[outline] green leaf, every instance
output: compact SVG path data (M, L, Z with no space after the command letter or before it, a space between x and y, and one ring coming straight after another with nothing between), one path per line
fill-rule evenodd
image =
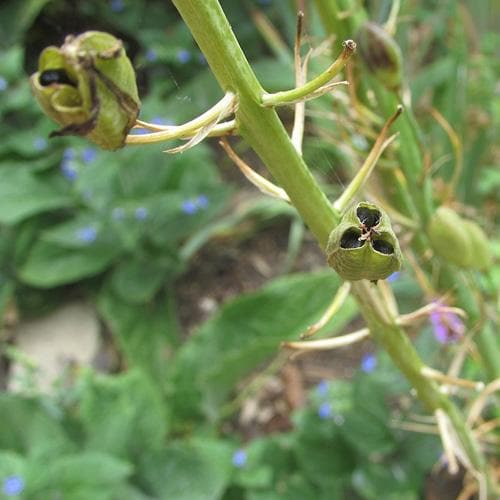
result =
M0 451L0 478L4 478L10 476L16 475L17 476L24 477L25 473L26 462L24 458L20 455L16 453L8 451Z
M160 394L157 388L148 377L138 370L133 370L119 376L101 376L94 374L88 374L85 383L81 406L81 418L87 437L87 447L94 450L98 450L122 457L139 456L144 453L148 454L162 446L168 427L168 416Z
M398 463L384 464L377 464L369 462L365 462L353 475L352 483L356 492L360 494L362 498L369 500L377 500L381 498L389 500L418 500L420 497L418 490L408 483L408 477L405 470Z
M2 165L0 169L0 223L9 224L15 224L26 218L36 214L59 208L71 206L73 202L72 198L66 194L60 193L47 182L37 178L26 169L19 165Z
M316 412L312 413L307 412L295 444L293 448L301 471L312 483L324 490L335 490L341 481L348 478L355 466L355 454L340 434L339 425L330 419L322 421Z
M20 453L43 454L54 454L73 449L73 446L66 436L62 428L45 410L38 401L3 392L0 396L0 412L2 423L0 427L0 449L16 451Z
M172 296L160 297L153 303L139 305L131 304L116 296L110 286L103 288L98 298L97 305L100 313L103 317L120 349L123 353L129 366L139 367L163 386L166 379L166 371L171 356L172 346L178 342L178 331L173 300Z
M49 499L53 495L49 493L62 492L64 497L73 498L84 498L83 492L98 491L121 482L131 473L132 469L129 464L105 453L90 451L71 455L63 455L43 464L37 461L32 461L27 468L26 475L26 481L29 488L28 492L34 495L39 495ZM103 498L110 498L108 495ZM96 498L92 496L86 498Z
M157 454L146 456L141 468L141 476L144 482L144 486L151 490L155 497L163 499L188 500L218 500L229 483L232 471L231 456L231 448L223 442L206 439L196 439L196 440L173 443Z
M216 418L221 405L227 398L239 380L271 357L279 352L281 341L298 337L310 324L319 319L332 299L340 280L330 271L316 274L289 276L276 280L259 291L251 294L240 296L222 307L218 314L203 325L180 350L173 368L172 383L176 412L182 419L191 419L201 411L201 405L212 418ZM335 331L341 328L354 316L356 309L351 301L335 317Z
M170 270L159 258L152 260L140 260L131 258L131 260L123 261L116 266L111 276L111 287L118 296L125 301L133 303L142 303L150 301L159 289L167 280L169 275L173 276L175 272L175 261L172 261Z
M93 276L105 270L117 256L121 249L112 247L92 247L77 249L67 249L39 240L32 248L26 261L20 270L19 276L22 281L30 285L43 288L48 288L74 282L87 277Z
M386 454L394 450L397 444L393 433L387 426L390 414L385 401L385 387L373 378L359 377L354 386L354 403L352 409L346 413L342 431L345 438L363 457L372 453Z

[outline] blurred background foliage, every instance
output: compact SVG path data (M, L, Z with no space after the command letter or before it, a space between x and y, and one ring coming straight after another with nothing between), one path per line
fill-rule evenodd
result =
M291 382L278 346L283 339L294 339L323 313L340 282L326 268L293 210L248 188L211 140L175 157L163 153L158 146L128 147L113 153L100 151L79 138L47 139L55 126L42 114L31 95L27 77L36 69L38 53L49 44L61 45L65 35L91 29L107 31L122 39L137 71L144 120L165 124L183 122L210 107L222 94L187 29L169 2L145 0L6 0L0 7L0 310L4 325L1 338L3 388L10 386L13 364L22 364L29 376L0 396L0 496L33 499L297 499L418 499L436 492L431 479L441 476L439 438L400 429L406 415L420 411L407 386L386 356L369 344L327 359L344 370L316 372L297 362ZM492 236L500 188L498 137L500 117L498 94L499 36L491 23L495 16L493 2L403 1L396 37L402 49L406 73L437 191L443 190L453 171L454 152L448 136L427 111L433 105L452 125L463 146L463 173L458 184L458 199ZM37 386L37 367L17 349L16 323L50 313L71 300L84 300L95 308L101 323L101 335L113 356L105 368L70 364L48 393ZM238 38L266 90L274 91L293 86L292 52L297 2L281 0L228 1L221 2ZM336 99L326 96L310 105L303 153L330 195L337 195L367 154L373 131L353 122L347 90ZM430 324L412 330L412 336L427 364L444 370L458 347L438 344ZM409 266L391 281L403 312L422 305L423 294ZM331 335L357 326L357 310L350 300L324 331ZM313 5L307 8L307 45L318 48L325 37ZM365 2L372 20L385 20L391 1ZM464 375L477 380L483 375L483 366L473 357L466 362ZM312 58L310 73L325 66L332 57L326 48ZM493 269L482 280L487 294L493 295L500 271ZM210 299L204 315L198 305L202 291ZM449 499L460 480L447 484ZM239 264L247 270L247 279L236 274ZM500 241L491 240L496 255L500 254ZM249 421L245 416L252 404L257 407ZM390 160L381 160L381 168L391 168ZM277 256L267 262L269 249ZM287 124L292 114L282 112Z

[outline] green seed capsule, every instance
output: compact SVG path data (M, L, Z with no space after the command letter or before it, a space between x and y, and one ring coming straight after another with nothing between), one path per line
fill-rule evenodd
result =
M464 228L467 233L469 238L470 250L471 254L470 267L477 270L484 270L490 267L493 261L493 256L490 248L490 244L487 236L479 225L473 221L467 220L463 221Z
M90 30L78 36L68 36L60 48L52 46L46 48L40 55L38 71L31 76L30 83L35 96L46 114L64 128L51 135L78 135L85 136L104 149L114 150L123 146L127 134L134 124L139 112L140 103L137 90L134 69L126 54L121 41L109 34Z
M389 218L381 208L368 202L361 202L349 209L342 218L340 224L331 232L326 251L329 265L334 268L343 279L354 281L364 279L374 281L386 278L394 272L400 269L402 258L398 241L392 229Z
M356 38L359 52L364 62L370 71L383 85L392 90L400 89L401 81L402 56L399 46L389 34L380 26L371 22L366 22L360 28Z
M449 262L463 268L469 268L479 270L487 269L492 263L493 259L488 238L479 225L472 221L463 218L451 209L447 207L441 207L436 210L429 223L428 228L429 238L433 249L437 255Z
M470 238L464 224L465 221L454 211L447 207L439 207L430 219L427 229L431 245L435 253L442 258L447 261L458 266L466 268L470 266L473 259L471 249Z

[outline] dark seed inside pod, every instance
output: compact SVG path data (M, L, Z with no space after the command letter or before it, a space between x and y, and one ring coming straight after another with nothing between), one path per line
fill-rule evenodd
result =
M394 247L390 243L383 240L374 240L372 243L373 248L377 251L381 253L389 255L393 253L394 253Z
M39 77L39 81L42 86L48 86L55 83L58 84L65 84L74 86L73 82L70 79L66 72L62 69L52 69L43 71Z
M346 230L342 236L340 244L341 248L349 249L362 247L366 241L359 239L360 235L358 232L351 230Z
M360 207L356 210L356 214L361 223L365 225L368 230L376 226L380 223L381 214L378 210L374 210L367 207Z

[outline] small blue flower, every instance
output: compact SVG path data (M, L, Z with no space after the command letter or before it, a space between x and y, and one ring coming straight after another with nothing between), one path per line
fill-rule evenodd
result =
M63 153L63 159L68 160L70 160L75 159L75 155L76 156L74 148L69 147L65 149Z
M362 358L360 364L361 366L361 370L366 373L370 373L374 371L377 366L378 362L376 355L372 353L365 353Z
M123 0L111 0L110 3L110 7L113 12L119 12L123 11L124 7L124 3Z
M137 207L135 211L135 218L138 220L144 220L148 217L149 213L148 209L145 207Z
M188 63L191 59L191 54L188 50L184 49L179 49L177 52L176 57L179 63L184 64Z
M237 468L242 468L246 465L247 461L247 455L246 451L242 449L238 449L233 453L232 460L232 464Z
M196 205L201 209L205 209L208 207L209 201L207 196L205 195L199 195L195 201Z
M96 240L97 236L97 231L94 227L90 226L87 226L80 229L76 231L76 236L78 240L84 243L92 243Z
M81 154L82 161L87 164L92 163L97 157L98 153L96 149L90 146L84 148Z
M402 272L397 271L393 273L387 278L387 281L390 283L394 282L398 280L401 273Z
M125 212L123 208L121 207L114 207L112 211L112 218L115 220L123 220L125 217Z
M152 62L156 61L158 57L158 55L155 49L150 48L150 49L147 50L145 54L145 57L147 61Z
M24 489L25 485L24 481L21 477L16 475L12 475L4 479L3 486L3 491L5 495L10 496L15 496L20 494Z
M172 126L174 123L173 121L167 118L165 118L161 116L156 116L151 119L151 123L158 125Z
M332 418L333 414L333 410L332 405L328 402L324 402L319 406L318 411L318 416L323 420Z
M129 133L133 135L142 135L150 133L150 131L144 128L132 128Z
M181 209L185 214L190 215L194 214L198 211L198 207L194 201L192 200L184 200L181 205Z
M326 380L322 380L317 384L316 388L316 392L320 397L324 397L328 395L330 383Z
M71 160L67 159L63 159L63 160L60 165L60 169L63 176L68 180L72 182L76 180L78 176L78 173L76 168L75 167L75 163Z
M3 91L4 91L8 88L8 84L7 80L3 77L0 76L0 92Z
M35 150L40 151L41 151L47 148L48 144L48 140L42 137L36 137L33 141L33 146Z

